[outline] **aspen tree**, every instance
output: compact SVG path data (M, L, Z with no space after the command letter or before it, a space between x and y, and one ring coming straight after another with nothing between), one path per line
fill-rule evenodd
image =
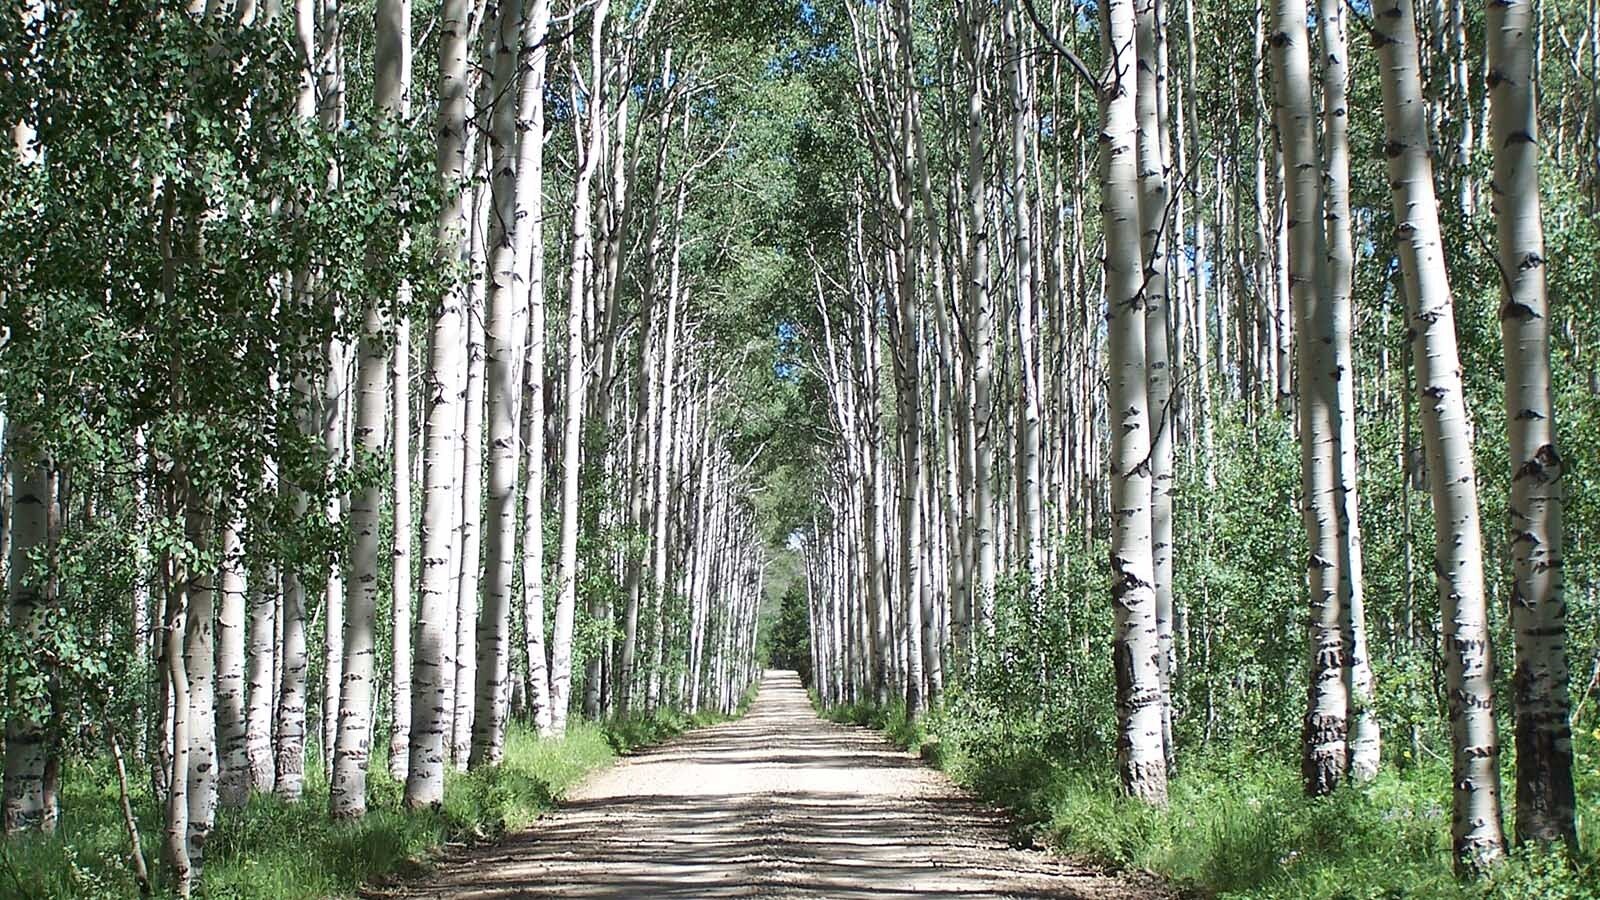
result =
M974 468L973 518L976 581L967 598L961 598L954 615L958 665L964 672L974 657L975 644L972 635L973 600L976 604L977 629L987 636L991 631L997 568L993 512L993 452L994 428L992 403L995 332L988 270L990 250L987 217L988 196L985 156L985 120L982 88L969 92L967 112L967 160L965 222L969 244L965 266L967 315L973 330L973 409L971 420ZM971 0L963 3L961 51L968 75L981 85L987 57L982 46L986 4Z
M1168 284L1169 202L1171 191L1167 171L1168 143L1161 104L1166 76L1164 54L1166 19L1162 0L1137 0L1135 8L1137 65L1135 110L1138 132L1137 140L1143 293L1147 321L1144 331L1150 429L1151 543L1156 633L1160 648L1159 665L1163 696L1162 717L1163 750L1170 765L1174 755L1169 691L1173 635L1172 530L1173 431L1177 423L1172 411L1173 389L1168 331L1171 301Z
M1471 871L1504 855L1490 638L1476 482L1453 307L1440 232L1421 85L1414 13L1411 0L1384 0L1374 7L1375 38L1379 52L1387 162L1417 381L1416 385L1436 527L1434 568L1443 626L1443 653L1452 737L1452 849L1458 868Z
M212 572L196 569L196 562L189 562L190 573L183 589L185 596L185 623L182 654L188 704L187 719L188 744L186 782L186 853L194 877L198 879L204 857L204 846L213 829L217 802L217 769L218 765L215 690L215 595ZM197 561L205 559L211 550L214 522L206 501L190 483L184 503L185 536Z
M1373 677L1368 653L1365 618L1365 589L1359 509L1355 384L1353 276L1354 256L1349 190L1350 186L1347 91L1348 55L1344 5L1336 0L1319 0L1318 23L1322 52L1322 130L1326 256L1322 274L1326 283L1327 318L1331 321L1331 370L1335 381L1335 426L1337 433L1337 520L1341 553L1338 586L1343 635L1344 674L1349 712L1347 745L1349 776L1364 781L1376 776L1380 762L1380 731L1375 710Z
M1164 805L1167 798L1167 777L1162 738L1163 694L1160 681L1151 538L1151 478L1147 464L1152 441L1147 380L1144 293L1136 138L1136 17L1133 0L1111 0L1102 7L1103 40L1107 69L1101 88L1102 124L1100 166L1108 322L1109 402L1112 414L1112 486L1113 526L1110 555L1114 620L1114 666L1117 686L1118 760L1123 790L1149 804Z
M489 428L488 531L483 569L484 591L477 624L476 699L470 765L495 765L501 762L510 703L509 656L511 598L515 560L518 457L517 418L526 325L526 294L519 289L519 268L525 263L516 256L517 122L517 76L523 26L522 0L499 0L497 18L485 39L492 42L490 84L496 100L490 112L489 142L492 207L489 218L489 286L487 308L487 383Z
M31 453L31 433L12 421L7 450L14 462L9 471L13 483L10 516L12 539L8 569L8 626L23 634L31 643L38 639L46 606L45 575L37 563L47 541L47 507L50 501L50 469L22 453ZM3 813L5 834L10 835L42 826L48 814L44 792L44 774L50 750L44 715L31 707L27 709L9 708L6 725ZM8 696L17 696L15 684L8 687Z
M1340 541L1337 472L1337 399L1330 348L1335 326L1325 292L1323 216L1320 182L1322 170L1316 144L1316 115L1312 93L1309 42L1305 4L1284 0L1273 4L1269 39L1276 94L1276 125L1283 145L1289 285L1299 340L1295 343L1298 376L1302 514L1310 554L1306 562L1311 614L1309 622L1310 678L1307 711L1304 718L1302 774L1308 794L1331 793L1343 780L1347 769L1348 692L1343 672L1347 664L1340 590L1343 549Z
M484 488L484 425L486 393L486 305L489 277L486 246L493 205L490 194L491 140L484 128L473 166L474 200L468 221L469 237L468 269L472 278L465 309L466 341L466 385L464 393L463 434L457 463L461 468L452 576L456 602L453 620L455 675L452 692L449 758L456 771L467 770L471 745L477 660L475 643L480 597L482 508ZM491 109L495 92L492 78L480 72L477 110L486 114ZM487 18L492 32L500 0L496 0Z
M448 593L450 578L451 509L457 504L455 450L460 440L460 358L464 342L464 294L458 283L449 288L431 313L428 368L425 377L424 501L421 544L422 560L418 608L414 634L412 714L405 802L411 808L434 805L442 800L444 764L450 724L446 717L454 679L454 632L446 628L458 598ZM446 0L441 9L436 168L446 196L436 224L441 265L455 267L462 248L461 222L466 199L460 185L465 177L468 111L467 55L471 40L469 0Z
M1031 144L1028 136L1035 127L1029 74L1025 69L1015 6L1008 4L1002 24L1011 47L1006 65L1011 108L1011 139L1008 185L1014 225L1011 250L1016 293L1018 372L1021 393L1018 424L1019 448L1017 491L1021 524L1017 535L1022 552L1018 567L1027 570L1031 592L1037 592L1042 587L1044 543L1043 503L1041 477L1042 390L1037 331L1037 303L1033 288L1034 243L1031 232L1033 215L1026 166Z
M518 144L515 239L518 260L525 261L527 272L524 292L529 313L523 386L524 495L523 502L522 574L523 606L529 674L529 701L536 728L543 734L551 728L549 672L545 641L544 570L544 474L546 306L545 255L543 224L543 188L544 90L549 53L545 43L550 21L550 0L531 0L531 7L523 21L522 45L533 50L519 87L517 120Z
M336 735L343 660L343 628L346 587L343 570L330 559L325 568L323 667L320 751L324 767L331 770ZM317 10L316 54L314 58L319 122L329 133L342 130L345 118L343 41L341 0L316 0ZM355 351L342 337L334 336L326 346L326 368L322 385L322 442L331 467L336 470L347 463L346 424L351 411L348 397L350 364ZM348 499L339 493L328 496L325 511L329 522L337 527L343 520ZM343 173L335 162L328 175L329 192L338 192ZM333 294L332 300L337 305L341 298Z
M264 560L249 580L249 611L246 678L246 739L247 789L265 794L275 788L275 771L272 747L273 718L277 695L274 670L277 661L278 609L281 603L280 577L277 565ZM275 479L264 479L263 495L269 497L279 492Z
M1533 69L1534 13L1528 0L1496 0L1487 4L1488 82L1493 163L1492 198L1501 286L1500 324L1505 364L1504 400L1507 414L1511 471L1510 518L1513 573L1510 614L1515 636L1514 666L1516 770L1515 828L1518 842L1576 845L1563 566L1564 461L1558 450L1551 385L1550 306L1545 283L1545 253L1539 183L1537 85Z
M175 893L186 900L191 894L194 874L189 849L189 802L188 791L191 745L189 678L186 669L184 647L187 622L187 573L173 570L174 562L169 560L163 656L170 708L169 738L171 750L168 765L163 852L168 863L172 867Z
M394 324L394 346L390 360L390 413L392 425L392 497L393 517L392 575L390 616L392 640L390 694L389 772L392 778L404 782L409 768L409 738L412 715L412 592L411 367L411 335L409 314L405 310L412 298L409 284L399 285ZM384 0L376 9L374 103L384 121L405 121L410 117L412 69L411 0Z
M250 794L250 775L246 710L246 644L248 592L244 566L242 533L243 523L237 511L230 511L228 520L222 531L219 589L221 597L216 624L216 721L219 763L218 800L223 807L241 807Z
M584 317L591 277L595 271L590 190L599 163L605 123L603 38L611 0L600 0L590 14L587 95L583 99L584 116L573 116L574 137L579 157L570 237L571 263L568 281L567 332L567 359L565 380L565 405L562 438L561 540L558 577L559 591L552 641L551 680L552 729L557 735L565 732L570 700L572 635L577 598L580 456L586 381L584 350ZM578 75L578 61L573 60L574 74ZM580 108L575 95L573 109Z

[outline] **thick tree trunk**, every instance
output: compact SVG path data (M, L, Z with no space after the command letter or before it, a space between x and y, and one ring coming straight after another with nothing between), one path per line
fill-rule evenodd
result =
M1490 116L1494 164L1492 186L1501 286L1500 322L1505 361L1505 391L1511 470L1511 547L1514 564L1510 614L1515 636L1516 835L1519 842L1576 845L1575 812L1562 555L1563 542L1564 462L1558 450L1551 382L1550 306L1546 291L1543 227L1539 189L1538 121L1533 68L1534 13L1529 0L1496 0L1487 4Z
M190 572L185 588L186 602L183 660L188 706L186 725L188 733L187 772L187 856L195 878L199 879L206 842L212 831L217 803L217 722L215 700L215 648L214 595L211 572ZM185 503L185 535L196 554L204 555L210 548L213 519L202 498L190 487Z
M264 561L251 577L249 601L246 732L247 790L263 793L272 792L275 786L275 770L272 745L274 713L278 694L274 673L278 646L278 609L281 604L281 584L277 566ZM269 481L264 495L269 496L277 490L276 484Z

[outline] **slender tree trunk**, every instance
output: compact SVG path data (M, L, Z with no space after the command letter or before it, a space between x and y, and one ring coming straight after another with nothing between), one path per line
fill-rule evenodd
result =
M412 299L410 285L402 283L398 289L394 319L394 345L390 362L389 402L392 425L392 501L393 509L392 584L390 612L392 647L390 690L391 718L389 749L389 773L395 780L405 781L409 766L408 750L412 711L412 538L411 423L410 371L411 355L410 321L406 309ZM380 115L404 121L409 117L412 70L411 0L381 0L376 6L374 103Z
M1108 321L1109 404L1115 418L1112 433L1112 500L1114 511L1110 556L1114 621L1114 664L1117 688L1118 759L1123 790L1147 803L1164 806L1167 796L1167 777L1162 738L1163 695L1160 679L1160 648L1156 624L1150 504L1151 478L1147 464L1152 442L1146 359L1146 321L1136 140L1135 13L1133 0L1108 0L1102 8L1104 44L1109 65L1102 96L1102 144L1100 165Z
M50 494L50 470L23 453L32 453L29 433L13 420L8 440L13 485L11 514L12 542L8 573L8 627L21 636L25 646L38 645L45 624L46 598L44 583L49 575L38 567L36 557L47 541ZM46 713L39 698L29 698L25 705L10 698L6 724L4 791L3 795L4 833L10 835L41 827L48 815L44 793L44 775L50 752ZM12 674L6 697L20 699L19 673Z
M474 275L466 309L467 364L463 434L460 458L461 474L455 581L456 608L454 617L455 665L449 757L456 771L466 771L470 757L477 661L475 642L480 596L481 535L484 461L484 423L486 392L485 317L488 272L485 248L491 210L488 182L492 165L490 141L486 138L480 144L475 180L478 184L471 222L469 265ZM495 95L490 78L483 77L480 98L487 109L488 98Z
M243 524L236 516L223 528L220 583L221 603L217 615L216 681L217 736L219 757L218 799L222 806L232 808L242 806L248 798L251 786L246 705L246 645L248 594L244 565L242 536Z
M432 313L425 391L426 425L421 577L414 640L412 714L405 802L411 808L435 805L442 800L444 766L450 727L448 702L453 688L455 633L447 628L458 597L449 593L452 508L458 503L454 452L460 438L460 357L464 343L464 296L460 284L450 287ZM436 168L446 196L437 221L440 265L455 266L464 243L461 225L465 197L460 185L465 177L468 111L467 53L471 42L468 0L445 0L440 15L438 138Z
M976 547L976 584L957 612L955 628L959 668L965 673L976 650L971 631L972 603L976 600L978 629L985 637L993 632L992 616L997 570L993 484L994 415L992 405L995 332L988 271L989 259L988 195L984 140L985 122L982 89L969 92L967 116L967 206L965 210L969 244L966 266L966 297L974 347L973 399L974 469L973 517ZM970 76L981 82L986 58L981 46L986 4L970 0L964 6L961 41L962 55Z
M590 278L595 270L590 190L599 161L605 125L603 38L611 0L600 0L592 15L589 38L589 95L583 99L587 117L573 119L580 163L575 181L567 317L567 363L563 433L562 531L559 566L559 593L552 642L551 679L552 731L564 734L570 702L572 635L577 596L580 459L586 384L583 325Z
M545 539L544 528L545 470L544 466L546 309L545 254L543 223L543 139L545 115L544 94L548 56L545 39L550 19L550 0L535 0L524 22L523 47L534 48L519 89L516 237L518 259L527 264L526 296L529 326L525 360L523 421L525 485L524 490L522 556L523 606L529 670L529 699L533 721L541 734L550 731L552 720L548 662L545 640Z
M1171 304L1168 282L1169 203L1171 192L1167 171L1167 133L1162 121L1165 72L1163 43L1166 24L1162 0L1137 0L1135 8L1137 52L1136 104L1140 228L1146 322L1144 331L1150 437L1150 505L1152 566L1159 671L1162 690L1162 747L1169 767L1175 755L1171 721L1170 688L1173 638L1172 531L1173 432L1177 422L1172 412L1173 388L1168 330Z
M1494 715L1493 668L1483 570L1482 543L1469 421L1463 390L1453 305L1443 253L1422 95L1413 7L1410 0L1383 0L1373 9L1379 56L1388 167L1417 377L1417 387L1436 523L1434 564L1443 628L1443 652L1452 736L1453 784L1452 846L1458 869L1471 870L1488 864L1504 855L1498 769L1499 742Z
M1300 340L1296 342L1299 394L1297 406L1301 453L1302 516L1310 554L1306 563L1310 594L1309 644L1310 654L1308 703L1303 725L1302 774L1308 794L1330 794L1344 779L1347 766L1348 693L1344 673L1346 662L1339 586L1343 552L1338 527L1336 396L1330 351L1334 326L1324 288L1321 171L1316 142L1317 121L1313 99L1305 3L1282 0L1273 4L1270 42L1276 91L1277 127L1283 146L1290 291Z
M187 623L187 572L168 584L163 656L171 706L170 721L171 750L167 780L168 785L165 815L164 855L171 867L175 894L186 900L192 893L193 872L189 855L189 799L188 794L191 742L189 681L185 666L184 646Z
M489 34L494 43L491 84L496 101L491 114L490 140L493 205L489 225L488 368L487 377L489 430L488 529L484 567L484 587L477 634L476 699L470 765L497 765L504 756L505 729L509 713L510 612L514 573L517 516L518 436L518 406L526 327L526 305L515 238L518 147L517 130L517 76L523 26L521 0L500 0L497 28Z
M1545 252L1539 190L1538 120L1533 72L1533 4L1524 0L1500 0L1487 4L1490 112L1494 164L1492 186L1501 287L1500 323L1505 360L1505 397L1512 479L1510 505L1513 577L1510 613L1515 639L1516 834L1518 841L1576 846L1575 808L1562 555L1563 540L1564 462L1558 450L1551 382L1550 306L1545 283Z
M390 374L390 402L393 427L392 444L393 509L392 584L390 612L392 647L390 691L391 713L388 766L391 777L403 782L408 775L412 682L412 522L410 361L411 347L409 318L402 311L397 318ZM405 9L383 8L386 14L409 23L409 0L394 0ZM407 77L410 66L409 27L402 37ZM399 305L403 306L410 296L409 288L402 286ZM391 26L385 26L386 35L392 36Z
M1348 771L1352 777L1365 782L1376 776L1380 762L1380 730L1374 706L1374 682L1367 647L1363 558L1359 513L1359 466L1356 425L1353 280L1354 260L1350 190L1347 92L1348 54L1343 4L1337 0L1319 0L1318 19L1322 45L1324 215L1326 223L1326 316L1331 322L1331 371L1334 377L1337 450L1336 500L1340 550L1339 603L1342 619L1345 689L1348 700Z

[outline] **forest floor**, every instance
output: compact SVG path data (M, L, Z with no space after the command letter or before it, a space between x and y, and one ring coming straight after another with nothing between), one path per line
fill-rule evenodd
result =
M1153 878L1103 873L1045 853L1012 848L1004 815L976 801L939 773L870 730L828 723L815 714L795 672L768 672L759 694L745 718L692 732L635 755L577 786L555 813L497 844L461 851L440 861L432 875L411 887L408 897L499 898L884 898L888 897L1083 898L1090 900L1169 896L1169 891Z

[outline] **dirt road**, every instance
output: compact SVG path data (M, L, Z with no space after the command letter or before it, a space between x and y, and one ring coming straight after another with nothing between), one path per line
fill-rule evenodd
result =
M588 780L533 830L447 861L411 896L462 898L865 898L954 897L1007 898L1127 898L1159 895L1151 886L1094 873L1038 852L1010 849L1002 818L963 794L945 776L891 746L874 732L827 723L815 714L794 672L767 672L759 697L744 719L693 732L624 761Z

